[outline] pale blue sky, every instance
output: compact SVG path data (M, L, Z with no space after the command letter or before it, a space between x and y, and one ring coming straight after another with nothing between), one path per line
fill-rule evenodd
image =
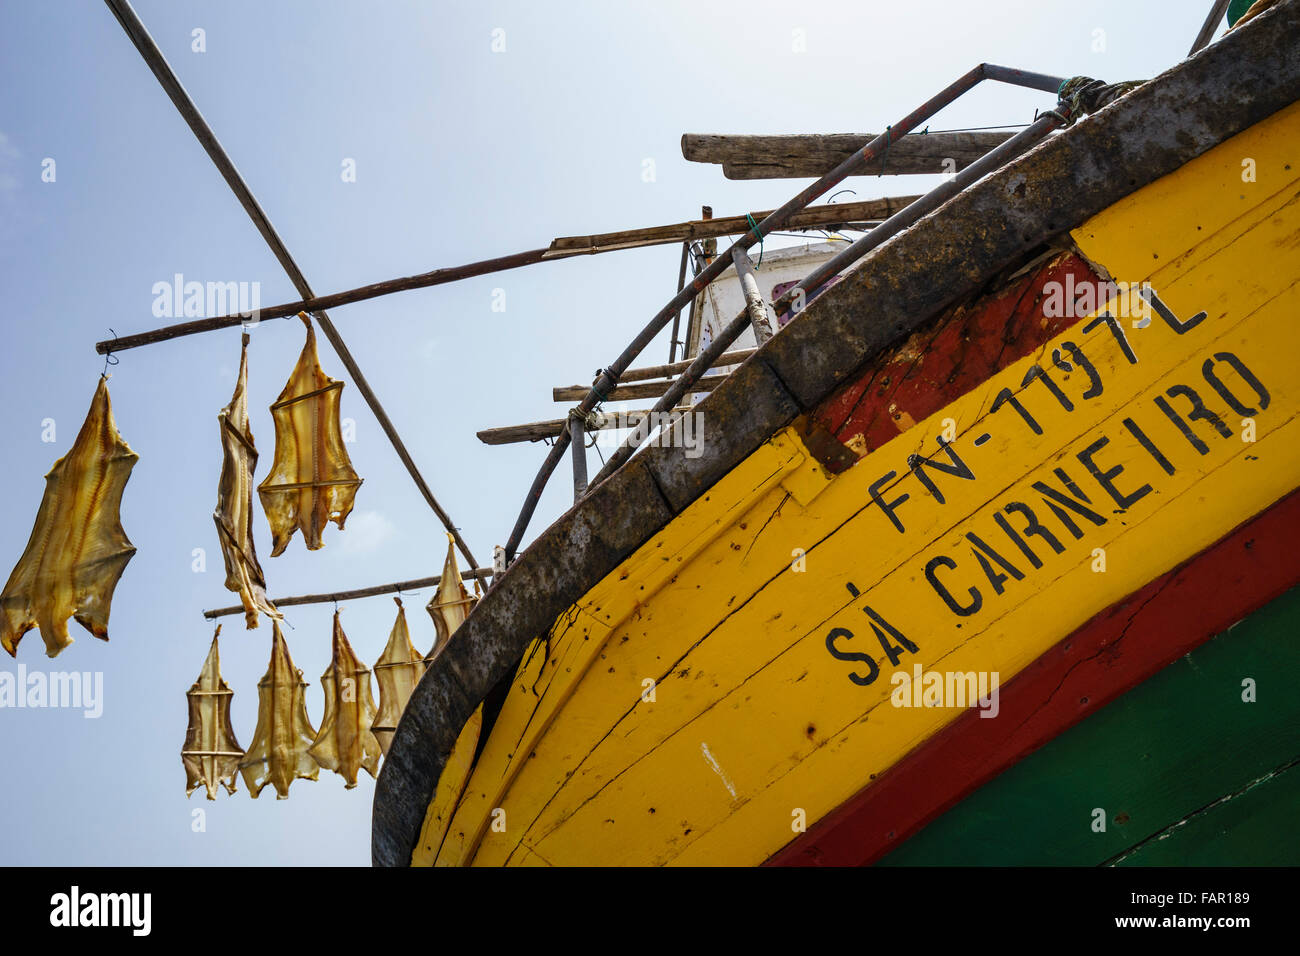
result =
M706 202L721 216L778 205L803 182L726 182L717 167L686 164L678 146L682 132L875 132L982 60L1067 76L1082 73L1113 80L1149 77L1184 56L1210 1L1070 0L991 3L492 3L137 0L137 10L319 293L545 245L551 238L692 219ZM372 780L346 792L337 774L293 784L289 801L239 792L214 802L184 796L185 691L198 673L212 632L200 609L230 604L211 518L221 457L215 414L231 397L240 333L232 329L123 353L110 384L120 432L141 457L123 499L122 522L138 550L116 592L108 645L73 627L77 643L51 662L33 630L18 652L28 669L103 671L104 716L88 721L75 711L0 710L0 760L6 783L0 863L368 864ZM0 415L7 463L0 476L0 574L20 557L43 492L43 475L76 435L103 364L92 343L167 323L151 316L152 285L182 272L189 280L261 282L263 305L296 299L289 282L106 7L94 0L7 0L0 8ZM561 416L550 387L588 381L673 293L679 250L670 246L556 263L343 307L332 315L431 484L483 563L507 537L544 446L482 446L477 429ZM343 394L343 414L358 422L351 460L364 481L346 531L326 530L324 550L308 554L299 536L283 556L271 560L266 519L257 512L257 545L273 596L355 587L438 573L446 540L351 383ZM257 329L249 357L252 422L264 476L274 446L269 406L303 345L299 323L272 321ZM245 632L238 617L226 619L221 656L240 744L250 744L271 631ZM1051 96L988 84L938 116L933 129L1026 122ZM319 676L328 664L331 606L289 609L288 647L308 680L311 719L321 719ZM364 660L377 659L395 613L389 598L346 604L343 625ZM858 199L921 191L928 177L852 179ZM567 465L542 501L529 538L567 507ZM417 646L432 644L426 592L406 602ZM346 380L343 366L322 339L323 369ZM207 549L207 573L191 571L193 548ZM191 832L192 809L206 810L206 833ZM206 30L206 53L191 52L193 28ZM341 182L343 159L356 160L357 182ZM492 289L506 290L506 312L491 311ZM41 182L44 158L56 160L56 182ZM491 52L493 29L505 30L506 52ZM56 442L41 441L45 418L57 423ZM655 182L642 181L644 159L655 160ZM666 338L643 361L666 361ZM806 37L806 53L793 51L793 30Z

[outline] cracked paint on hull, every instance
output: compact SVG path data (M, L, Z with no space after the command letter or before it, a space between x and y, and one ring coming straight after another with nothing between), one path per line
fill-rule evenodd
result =
M830 473L838 473L936 411L954 396L968 391L1007 365L1041 348L1043 344L1080 320L1076 314L1045 316L1043 306L1049 283L1065 283L1068 277L1079 289L1102 278L1085 260L1070 251L1059 251L1036 263L1026 274L998 283L995 291L946 311L934 325L915 334L867 365L866 369L820 404L807 418L804 436L813 431L830 433L852 455L846 455L838 448L824 450L809 441L810 448Z

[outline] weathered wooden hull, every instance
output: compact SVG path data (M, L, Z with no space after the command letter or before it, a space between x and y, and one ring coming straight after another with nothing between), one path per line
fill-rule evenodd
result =
M1107 704L1300 581L1300 566L1283 545L1300 531L1300 372L1293 338L1300 299L1294 263L1300 231L1300 76L1286 49L1300 34L1296 3L1288 3L987 180L877 252L825 294L701 405L707 453L695 460L676 448L649 449L550 528L490 591L417 689L395 736L376 796L375 861L479 865L869 863L1076 722L1110 715ZM448 812L443 772L462 726L486 697L483 741ZM1137 322L1110 296L1080 304L1071 293L1107 280L1149 284L1155 311Z

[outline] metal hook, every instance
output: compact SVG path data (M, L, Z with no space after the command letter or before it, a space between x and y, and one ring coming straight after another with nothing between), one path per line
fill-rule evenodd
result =
M108 367L120 364L120 361L111 349L106 353L105 360L105 364L101 376L106 378L108 374ZM115 343L119 338L115 330L110 327L109 331L113 336Z

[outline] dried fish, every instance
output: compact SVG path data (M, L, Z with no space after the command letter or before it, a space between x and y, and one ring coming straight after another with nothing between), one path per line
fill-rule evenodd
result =
M319 366L314 330L306 314L299 314L307 329L307 339L291 377L271 409L276 427L276 450L270 473L257 488L273 534L273 557L285 551L295 531L301 529L308 550L322 548L322 535L326 521L334 521L341 531L353 505L356 492L362 481L352 468L340 431L340 397L344 382L328 377Z
M265 578L254 549L252 510L253 477L258 456L249 424L247 397L247 364L249 337L246 332L242 337L241 360L236 386L230 402L218 415L223 449L223 462L219 484L217 505L213 516L225 564L227 589L239 595L245 612L247 628L257 628L259 611L277 620L283 617L266 595Z
M239 761L245 755L234 734L230 713L233 692L220 673L218 638L222 628L218 625L200 674L186 695L189 715L182 757L187 776L186 796L190 796L200 786L205 786L207 799L214 800L218 783L231 795L236 791Z
M412 644L401 598L394 598L399 609L386 646L374 669L380 691L380 705L371 729L386 756L396 729L397 724L409 698L427 668L421 656Z
M307 713L305 698L306 683L300 670L294 666L277 621L273 621L272 650L268 669L258 684L259 701L258 716L254 737L239 768L252 797L256 798L267 783L274 785L279 800L287 798L290 785L297 778L318 779L319 767L308 751L316 735Z
M67 620L70 615L94 636L108 641L107 628L112 596L119 579L135 550L125 533L120 520L121 497L137 457L118 433L112 413L106 377L101 377L86 419L69 453L57 461L46 476L46 488L29 542L0 595L0 645L14 657L21 637L33 627L39 627L49 657L55 657L74 640L68 634Z
M458 627L463 623L478 600L478 596L471 597L463 583L456 559L453 538L448 534L448 550L437 591L426 607L433 620L437 634L435 644L426 657L426 662L430 662L438 656ZM475 587L477 592L479 586L476 580Z
M344 777L348 790L356 786L358 769L363 768L376 777L382 752L377 739L371 730L376 714L371 688L370 672L357 657L341 627L338 610L334 614L332 663L320 679L325 697L325 711L321 728L309 751L319 765Z

